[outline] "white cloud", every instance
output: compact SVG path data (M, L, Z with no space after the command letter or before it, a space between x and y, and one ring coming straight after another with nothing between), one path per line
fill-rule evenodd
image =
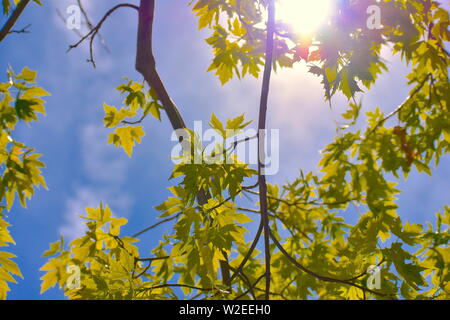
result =
M107 145L107 130L98 126L92 125L87 125L81 129L82 156L84 168L87 175L92 181L108 184L119 184L124 182L126 178L128 166L120 150L110 145Z
M76 187L74 195L66 200L65 223L61 226L59 230L62 235L70 240L75 238L83 234L85 230L83 220L79 215L84 215L84 207L98 207L101 201L102 203L109 206L117 215L123 216L127 216L133 203L131 195L123 191L123 185L126 179L128 167L127 158L122 156L118 149L106 144L106 131L102 128L92 125L87 125L82 128L80 136L83 169L89 183Z

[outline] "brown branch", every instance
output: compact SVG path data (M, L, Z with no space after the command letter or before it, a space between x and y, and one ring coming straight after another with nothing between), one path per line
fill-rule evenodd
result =
M27 25L21 29L17 30L12 30L7 33L9 34L15 33L18 34L29 33L31 32L27 29L32 25L30 24Z
M238 144L242 143L255 139L257 139L258 136L256 134L255 136L249 137L244 138L233 142L231 146L223 151L223 155L232 154L230 153L234 152L238 145Z
M169 256L162 256L164 257L159 257L143 258L135 258L136 261L140 261L151 262L159 260L165 260L171 257Z
M190 285L182 284L162 284L160 285L156 285L149 288L144 288L141 290L145 291L157 289L161 288L180 287L188 288L203 291L212 291L216 289L212 288L204 288Z
M256 247L257 243L258 243L262 233L263 229L263 222L261 218L260 224L258 228L258 230L247 254L246 254L238 267L231 277L230 282L237 276L237 273L241 272L247 262L251 256Z
M306 205L327 206L334 206L343 205L353 201L357 201L360 200L355 198L353 199L346 199L341 201L331 202L320 202L315 200L309 201L303 201L297 200L293 202L280 198L269 195L267 195L267 198L276 201L281 202L287 205L288 206L293 206L298 208L299 209L305 209L300 205ZM261 193L251 190L246 190L244 191L255 195L259 195Z
M268 216L276 219L280 221L286 228L290 229L286 221L282 218L276 213L268 213ZM261 212L255 209L254 209L239 207L236 209L239 211L244 211L253 213L258 214ZM297 226L293 225L292 228L296 230L298 232L302 234L302 236L306 238L311 242L313 241L304 231L300 230ZM290 233L293 235L293 232Z
M269 222L268 214L267 185L264 171L265 161L265 135L267 115L269 91L273 60L274 44L275 18L275 5L274 0L268 0L268 15L267 34L264 71L259 110L258 135L258 168L259 198L261 214L261 219L264 229L264 246L266 281L266 290L265 299L270 300L270 287L271 275L270 266L271 262L270 251Z
M156 63L153 53L152 38L155 4L155 0L141 0L139 10L139 20L137 42L136 65L135 63L136 70L142 74L145 80L155 91L158 97L161 102L174 130L185 129L186 127L185 123L173 101L171 99L156 69ZM202 188L197 195L197 199L200 205L205 205L210 197ZM178 131L177 133L180 141L182 141L182 136Z
M150 230L151 230L164 223L177 219L182 213L183 212L179 212L179 213L172 217L164 219L138 232L132 235L133 238L135 238Z
M258 283L265 277L266 277L266 273L265 273L259 277L253 284L249 289L233 299L233 300L237 300L248 294L251 290L253 288L255 288Z
M61 12L58 8L56 8L56 12L58 16L62 21L64 23L66 23L66 19L65 18ZM80 38L84 37L83 36L80 32L80 31L75 28L73 28L72 31Z
M86 35L82 37L79 41L72 45L70 45L68 51L69 51L77 47L83 42L88 39L90 39L89 47L90 49L90 57L87 62L91 62L93 64L94 68L96 67L94 58L93 53L93 42L96 36L104 23L110 15L118 9L126 7L131 8L132 8L139 11L139 7L135 5L127 3L122 3L115 6L106 12L106 13L97 25L90 30Z
M378 292L352 282L353 278L348 280L343 280L329 277L320 275L308 269L301 264L292 256L286 251L270 230L270 236L272 240L283 255L295 266L302 271L313 277L317 279L325 282L338 283L347 285L355 287L363 291L366 291L379 296L393 296L391 295ZM357 276L360 277L362 276Z
M133 278L136 279L140 277L146 273L149 269L151 266L153 261L169 259L171 257L169 256L165 256L163 257L144 258L136 258L135 256L135 267L138 261L139 262L148 262L148 264L137 276L133 275ZM133 269L133 273L134 275L134 271Z
M0 42L9 34L10 34L13 27L16 22L22 13L23 11L30 1L31 0L23 0L19 2L14 10L0 31Z
M244 272L241 271L237 273L240 278L241 278L243 282L245 282L248 287L248 289L251 295L253 296L254 300L257 300L256 296L253 289L254 285L252 285L249 279L244 273ZM229 265L228 266L228 267L231 271L236 272L237 272L237 270Z
M258 185L258 181L257 183L251 186L245 186L241 188L241 189L237 191L235 196L234 197L230 196L225 199L215 206L207 210L210 212L217 209L221 207L238 195L244 191L253 189L257 187Z
M92 30L94 27L93 23L91 22L89 17L83 5L81 0L77 0L78 5L83 16L86 24L89 29ZM98 36L100 44L101 44L108 53L112 53L111 52L109 48L103 38L99 32Z
M364 139L367 139L374 133L388 120L400 112L415 95L423 88L426 83L432 76L433 75L429 73L414 90L405 100L405 101L393 111L384 118L378 122L372 130L368 133Z

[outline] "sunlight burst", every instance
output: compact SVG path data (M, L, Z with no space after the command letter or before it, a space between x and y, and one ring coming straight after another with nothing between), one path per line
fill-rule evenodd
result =
M277 19L292 26L295 32L302 34L311 34L319 28L321 24L326 23L328 17L329 17L332 7L332 0L277 0Z

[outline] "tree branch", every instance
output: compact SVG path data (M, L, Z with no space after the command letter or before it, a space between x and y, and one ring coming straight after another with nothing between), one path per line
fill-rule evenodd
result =
M106 13L97 25L90 30L86 35L82 37L79 41L72 45L70 45L68 51L72 50L72 49L77 47L88 38L90 39L89 47L90 49L90 57L87 62L91 62L93 64L94 68L96 67L94 58L93 53L93 42L96 36L104 23L110 15L118 9L126 7L131 8L132 8L139 11L139 7L135 5L127 3L122 3L115 6L106 12Z
M257 232L248 252L247 253L236 270L233 274L230 279L230 283L237 275L237 273L241 272L243 268L251 256L256 247L257 243L258 243L262 233L263 229L263 222L261 218L261 220Z
M393 111L384 118L378 122L372 130L366 135L365 139L366 139L378 130L380 126L381 126L388 120L400 112L415 95L423 88L426 83L432 76L432 74L427 74L427 76L422 81L406 99L404 102Z
M183 212L180 212L174 216L170 217L160 221L144 229L132 235L133 238L135 238L142 234L151 230L164 223L177 219L182 213Z
M271 262L270 251L269 223L268 212L267 189L266 177L264 172L265 160L265 136L269 91L273 60L275 23L275 5L274 0L268 0L268 16L267 33L265 59L264 73L261 94L259 112L258 135L258 168L259 198L261 214L261 219L264 229L264 236L266 280L266 290L265 299L270 300L270 287L271 275L270 266Z
M161 288L176 287L180 287L189 288L201 291L212 291L215 289L213 288L204 288L190 285L182 284L163 284L159 285L156 285L149 288L144 288L141 290L145 291L157 289Z
M30 24L27 25L21 29L16 30L14 29L8 32L8 34L16 33L17 34L29 33L31 32L27 29L32 25Z
M10 16L0 31L0 42L9 34L11 33L11 30L23 11L30 1L31 0L21 0L17 5L15 9Z
M259 277L253 284L250 289L249 287L247 290L247 291L244 292L240 295L234 298L233 300L237 300L248 294L253 288L255 288L258 283L265 277L266 277L266 273L265 273Z
M310 275L319 280L327 282L344 284L358 288L363 291L366 291L379 296L391 296L391 295L378 292L372 290L360 285L354 283L351 281L358 278L362 276L360 275L348 280L342 280L330 277L322 276L308 269L296 261L296 259L287 252L273 234L270 229L270 236L272 240L283 255L293 264L299 269L304 272Z

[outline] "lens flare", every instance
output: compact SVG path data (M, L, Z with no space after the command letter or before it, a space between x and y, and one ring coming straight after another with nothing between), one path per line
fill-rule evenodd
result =
M327 22L327 20L330 15L333 5L333 0L277 0L277 20L290 25L296 33L303 34L312 34L323 24Z

